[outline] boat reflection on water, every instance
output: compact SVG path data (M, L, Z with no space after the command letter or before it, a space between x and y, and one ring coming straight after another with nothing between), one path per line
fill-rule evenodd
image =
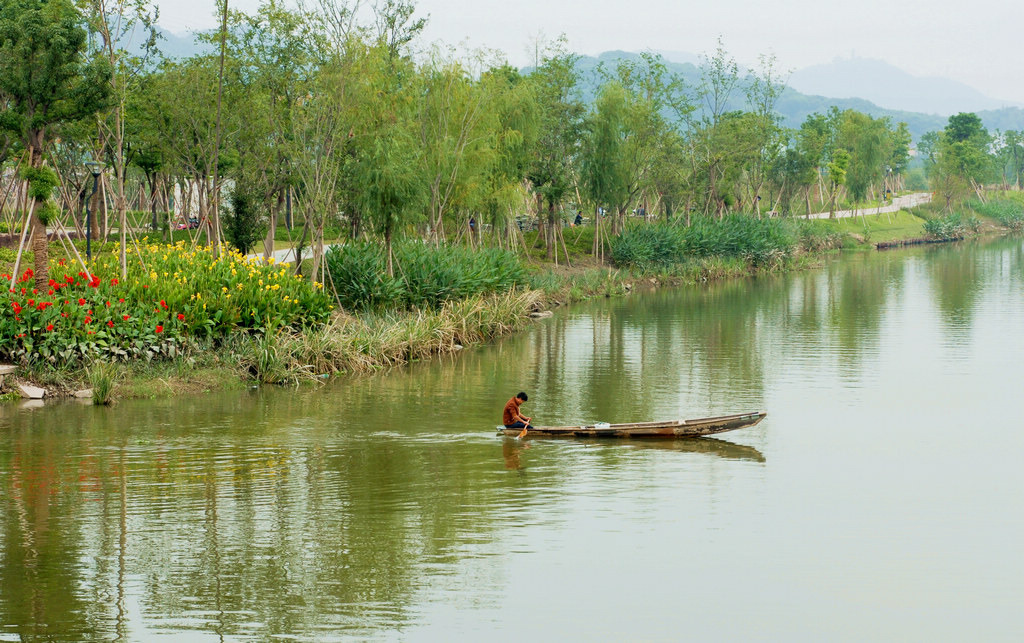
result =
M698 437L696 438L684 438L678 439L625 441L624 446L641 449L655 449L707 454L730 460L744 460L765 463L765 457L759 450L751 446L738 444L725 440L707 437ZM607 440L591 440L590 443L608 444Z
M766 461L765 456L755 447L735 443L717 438L697 437L698 438L621 440L595 438L585 439L574 438L573 442L588 446L610 446L637 449L650 449L691 453L707 454L728 460L742 460L762 463ZM520 456L522 451L530 448L530 443L514 438L505 437L502 442L502 452L506 469L517 470L522 467Z

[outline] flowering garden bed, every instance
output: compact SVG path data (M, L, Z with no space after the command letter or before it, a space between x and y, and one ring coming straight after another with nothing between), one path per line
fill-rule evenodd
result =
M98 358L117 360L174 357L184 348L204 342L216 344L232 332L289 326L296 329L324 324L334 307L322 286L292 274L288 267L229 253L215 258L208 248L189 249L183 242L172 246L145 246L140 253L131 253L127 279L121 279L117 255L105 255L91 262L87 271L62 259L51 265L49 287L44 292L35 288L33 270L24 270L0 299L0 359L30 362L41 360L59 365ZM10 285L10 275L2 275Z

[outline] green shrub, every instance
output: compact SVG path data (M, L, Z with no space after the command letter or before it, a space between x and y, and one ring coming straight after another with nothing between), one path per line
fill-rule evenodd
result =
M665 266L683 262L689 259L710 257L741 258L754 267L775 267L785 260L797 249L799 236L794 223L776 218L758 219L748 215L730 215L720 220L709 217L697 217L689 227L662 223L636 225L611 241L611 257L617 265L643 268Z
M943 217L938 217L925 221L924 226L925 235L930 238L940 240L947 240L963 238L966 234L977 233L980 229L980 222L975 216L964 216L958 213L954 213Z
M818 252L842 247L844 242L844 235L828 223L821 221L798 220L795 225L799 246L804 252Z
M13 224L6 221L0 221L0 233L21 233L22 227L20 220L16 220ZM17 217L21 217L24 215L21 213L17 213Z
M387 276L384 249L380 244L360 243L350 243L343 246L334 246L326 253L326 266L331 276L331 282L343 307L358 310L376 310L398 307L402 299L403 289L400 280Z
M644 268L658 266L666 266L681 261L686 253L686 228L670 224L659 223L652 225L642 224L632 227L611 240L611 258L616 265Z
M438 308L445 302L463 299L474 295L506 291L526 281L526 272L517 256L509 251L497 249L471 249L459 246L433 246L416 241L405 241L394 245L394 278L386 275L386 256L380 244L354 243L332 247L327 256L327 266L340 301L347 309L378 310L390 308Z
M242 255L247 255L263 237L265 232L258 206L258 202L252 193L237 185L231 195L231 206L226 209L224 220L224 232L226 237Z
M567 282L563 276L551 270L546 271L530 273L527 278L527 286L532 290L538 290L550 295L555 293L562 289Z

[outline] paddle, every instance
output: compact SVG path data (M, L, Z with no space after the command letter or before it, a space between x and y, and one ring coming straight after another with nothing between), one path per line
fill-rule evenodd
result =
M526 426L524 426L523 430L517 435L517 439L520 439L526 436L528 428L528 426L532 418L525 418L524 417Z

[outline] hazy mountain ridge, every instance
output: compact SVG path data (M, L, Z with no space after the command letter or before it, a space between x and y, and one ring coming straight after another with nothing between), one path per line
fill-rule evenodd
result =
M887 116L894 122L906 122L915 140L928 131L940 130L947 124L949 115L961 111L975 111L990 131L1011 129L1024 130L1024 109L1014 106L995 109L959 109L948 114L886 108L864 98L839 98L803 93L788 85L776 103L776 110L782 117L784 127L798 128L811 113L826 113L833 105L841 110L852 109L865 113L877 118ZM606 68L613 68L616 60L624 58L638 60L641 54L619 51L609 51L596 56L582 56L577 64L581 75L583 100L591 101L598 86L596 68L603 63ZM669 71L680 75L688 87L694 88L700 85L700 70L695 64L671 62L663 56L663 62ZM745 109L745 97L738 87L728 103L728 110ZM686 56L674 51L673 56Z
M790 82L777 103L777 110L782 117L784 126L797 129L811 113L826 113L833 105L842 110L854 109L875 117L888 116L895 122L906 122L915 140L927 132L941 129L946 125L949 115L961 111L975 111L990 131L1011 129L1024 131L1024 110L1019 106L998 107L1008 103L986 97L976 90L960 83L946 79L917 79L923 81L940 81L933 86L958 89L954 94L965 98L946 97L942 108L915 110L889 108L862 97L837 97L801 92ZM592 101L599 83L596 72L598 65L602 63L610 69L619 58L639 59L641 54L622 51L608 51L596 56L581 56L577 66L581 74L581 92L586 103ZM656 51L670 71L680 75L691 89L700 84L700 56L680 51ZM168 58L178 59L201 53L203 45L197 44L192 35L181 35L161 30L162 38L158 46ZM741 90L737 90L729 103L729 109L743 109L746 102ZM889 70L889 78L913 77L883 61L875 61ZM980 105L995 105L987 109L953 106L957 104L971 105L971 101ZM820 65L806 69L813 70L824 69L829 65ZM882 68L875 66L876 80ZM793 77L800 78L801 72L794 72Z
M802 93L840 98L864 98L883 108L936 114L947 116L960 112L974 112L1023 106L1015 102L990 97L964 83L946 78L915 76L882 60L854 57L844 59L838 58L829 63L815 65L793 72L788 81L789 86Z

